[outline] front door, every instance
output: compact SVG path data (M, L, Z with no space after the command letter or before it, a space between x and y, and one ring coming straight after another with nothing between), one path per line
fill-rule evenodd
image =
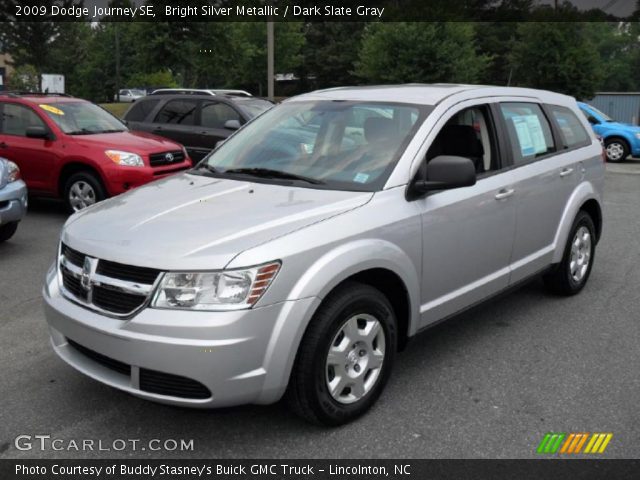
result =
M509 280L509 266L515 230L515 206L513 197L513 174L503 167L493 119L488 105L478 105L455 112L440 131L427 152L426 162L439 155L453 155L471 158L476 165L477 183L473 186L437 192L418 200L422 215L423 241L423 261L421 301L421 328L455 313L507 287Z

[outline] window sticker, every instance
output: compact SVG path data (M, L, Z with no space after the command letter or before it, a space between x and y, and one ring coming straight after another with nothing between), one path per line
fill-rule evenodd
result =
M521 152L524 157L546 152L547 148L540 120L536 115L518 115L512 117L520 146Z
M353 181L357 183L365 183L368 181L369 177L369 175L364 173L357 173L354 178Z
M46 111L54 114L63 116L64 112L61 110L57 108L50 105L44 104L40 104L39 107Z

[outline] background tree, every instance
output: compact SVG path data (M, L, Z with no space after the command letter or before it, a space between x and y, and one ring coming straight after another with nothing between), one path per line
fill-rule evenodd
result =
M513 70L513 79L512 84L561 92L583 99L591 99L603 80L602 61L590 34L589 24L577 22L528 22L518 24L517 33L518 37L510 56L510 63Z
M325 88L353 84L353 69L358 56L358 48L353 48L359 46L366 23L340 22L331 22L323 23L315 22L306 25L304 34L306 41L303 54L303 61L300 67L302 76L306 77L312 74L315 78L314 87Z
M478 81L489 64L489 56L476 53L474 25L470 23L403 23L377 23L368 25L364 32L355 72L358 77L369 83L440 82L454 82L473 83Z

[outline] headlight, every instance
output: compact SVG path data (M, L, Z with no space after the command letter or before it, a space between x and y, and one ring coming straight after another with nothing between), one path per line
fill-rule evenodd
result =
M124 166L143 167L144 163L141 157L134 153L124 151L114 150L108 150L104 153L115 163Z
M637 139L640 139L640 132L638 132L634 134Z
M169 272L164 275L156 291L152 306L158 308L181 309L188 309L205 311L246 309L254 305L265 292L280 269L280 262L271 262L267 264L245 269L208 272Z
M21 177L20 170L18 166L14 162L4 159L0 159L1 162L2 160L5 164L7 173L7 183L10 183L20 179Z

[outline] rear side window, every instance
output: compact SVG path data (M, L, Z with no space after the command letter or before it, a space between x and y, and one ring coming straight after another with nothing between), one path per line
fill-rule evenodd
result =
M534 103L501 103L499 107L505 122L512 150L514 164L519 165L527 163L556 150L554 143L550 125L540 106Z
M11 103L5 103L0 105L2 108L2 113L1 132L8 135L25 136L27 128L32 126L45 127L44 123L36 113L28 107Z
M127 113L125 117L126 121L135 121L140 122L145 120L148 116L154 109L160 100L158 99L151 99L147 100L140 100L134 103L131 109Z
M557 124L562 135L565 147L570 148L574 148L584 146L590 144L590 137L580 121L570 109L565 107L550 105L549 108L553 117Z
M157 115L154 121L156 123L187 125L195 125L195 114L197 107L197 101L178 99L180 100L171 100L163 107Z

